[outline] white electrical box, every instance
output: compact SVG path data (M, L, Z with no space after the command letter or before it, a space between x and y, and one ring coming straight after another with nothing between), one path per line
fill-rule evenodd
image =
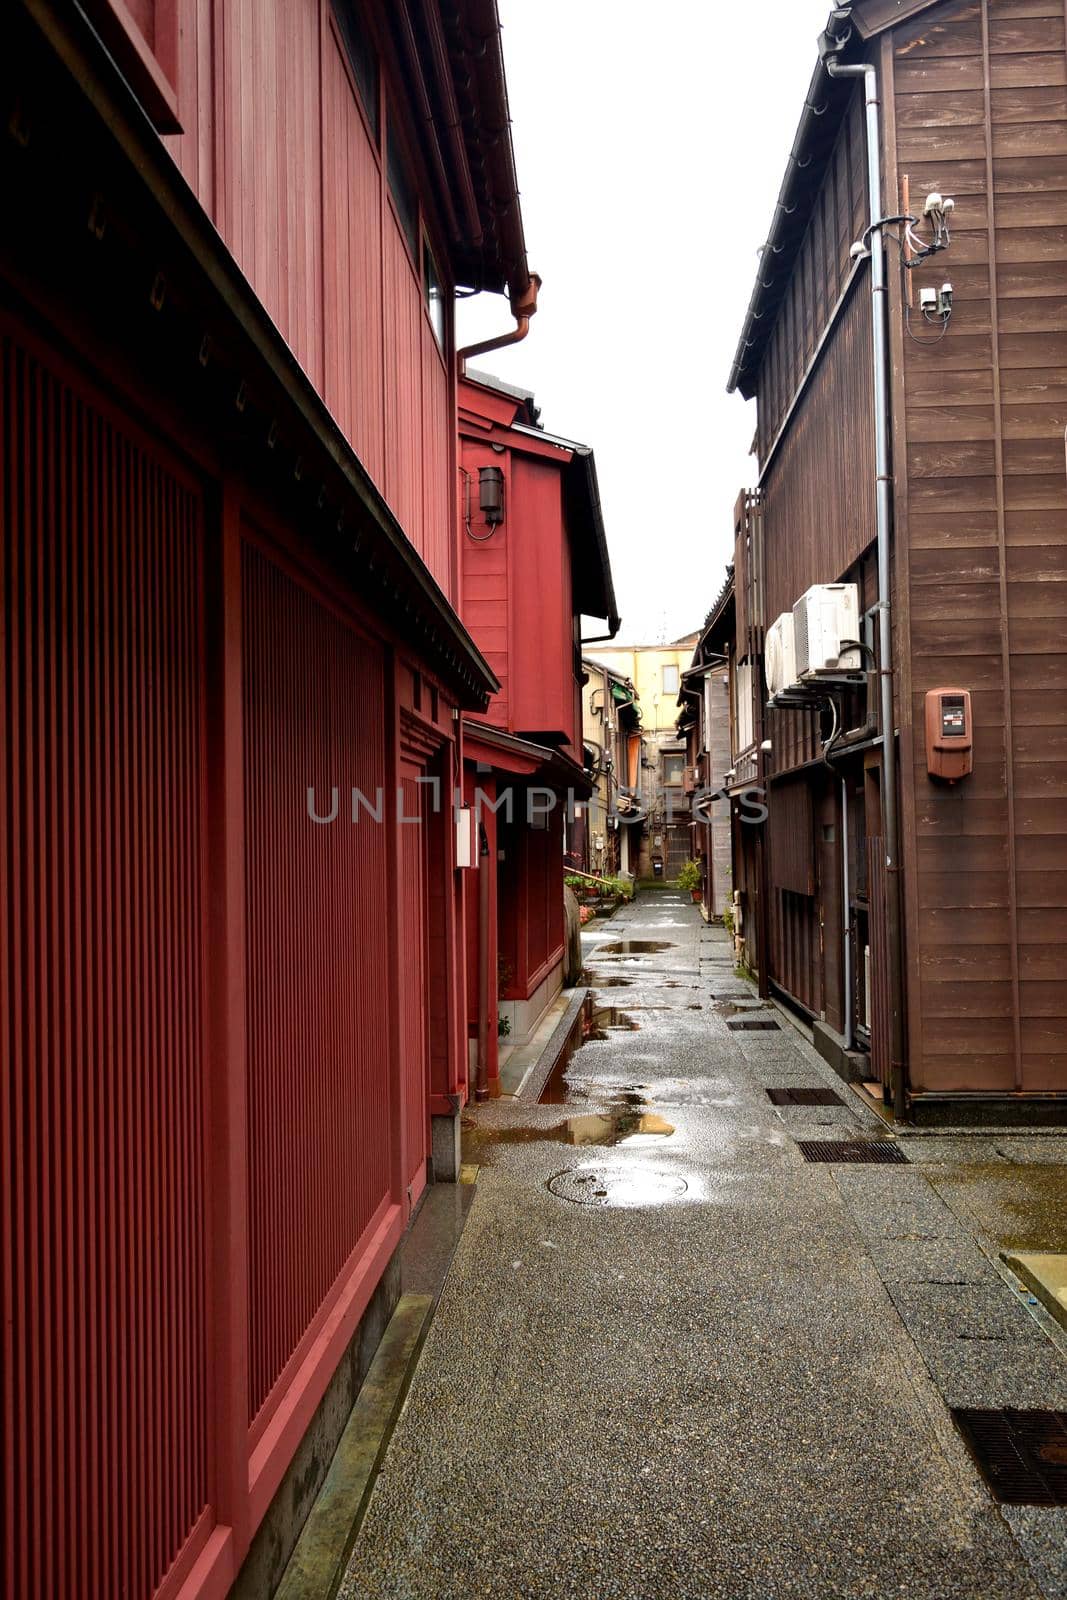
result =
M455 811L456 831L456 869L477 868L478 859L474 809L470 807L460 807Z
M793 612L786 612L777 617L767 630L765 646L765 669L769 694L773 697L795 686L798 680L797 676Z
M861 664L859 650L843 648L843 641L857 641L859 636L858 590L856 584L836 584L813 585L793 606L795 660L796 670L800 681L824 673L858 670Z

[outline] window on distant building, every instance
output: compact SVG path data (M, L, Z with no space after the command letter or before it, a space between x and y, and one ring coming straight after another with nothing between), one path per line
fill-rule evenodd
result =
M379 102L379 69L377 53L365 27L358 0L335 0L335 13L358 94L376 143L379 139L380 127Z
M669 787L682 786L684 781L685 751L665 752L663 758L663 781L665 786Z
M418 262L418 203L416 193L399 139L395 136L390 122L388 137L387 172L389 189L401 228L416 266Z
M662 671L662 685L664 694L677 696L679 689L679 670L677 665L672 664L663 666Z
M434 257L427 242L423 241L423 274L424 296L431 324L439 347L444 350L446 335L445 306L444 292Z

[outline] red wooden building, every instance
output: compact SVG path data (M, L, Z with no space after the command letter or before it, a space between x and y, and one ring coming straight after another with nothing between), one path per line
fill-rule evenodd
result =
M581 616L603 618L613 637L619 626L592 451L541 429L531 395L468 369L459 393L461 615L500 683L484 714L464 714L466 792L479 818L481 861L497 865L479 880L479 896L468 895L468 1020L481 1088L491 1090L498 1080L497 1021L506 1017L511 1043L525 1042L562 986L564 957L563 853L591 791L583 757Z
M0 1586L8 1596L188 1599L271 1593L398 1284L390 1262L429 1173L432 1116L449 1131L467 1085L461 882L451 810L431 803L461 780L460 712L485 713L498 680L457 617L455 286L507 291L518 314L531 308L494 0L166 0L15 0L0 23L5 217L0 255L0 417L3 761L0 773L4 1456Z

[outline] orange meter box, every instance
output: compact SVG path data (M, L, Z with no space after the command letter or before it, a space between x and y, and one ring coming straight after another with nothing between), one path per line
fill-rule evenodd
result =
M927 692L925 698L925 730L927 769L930 776L953 783L971 773L973 765L973 732L970 691L959 688L937 688Z

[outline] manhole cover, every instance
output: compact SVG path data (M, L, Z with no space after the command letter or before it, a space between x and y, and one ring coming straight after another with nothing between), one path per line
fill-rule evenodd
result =
M743 1019L727 1021L726 1025L729 1031L780 1031L780 1025L775 1021L769 1019L755 1018L743 1018Z
M687 1192L687 1183L679 1177L641 1168L613 1169L584 1167L565 1169L548 1180L548 1188L558 1197L575 1204L606 1207L639 1207L665 1204Z
M1003 1503L1054 1507L1067 1505L1067 1413L1043 1410L952 1408L953 1417L996 1499Z
M820 1163L879 1164L897 1164L906 1163L907 1159L899 1145L890 1141L868 1140L847 1141L843 1140L813 1141L797 1141L797 1146L806 1161Z
M779 1087L766 1089L768 1096L772 1104L779 1106L828 1106L843 1105L842 1099L832 1090L824 1087Z

